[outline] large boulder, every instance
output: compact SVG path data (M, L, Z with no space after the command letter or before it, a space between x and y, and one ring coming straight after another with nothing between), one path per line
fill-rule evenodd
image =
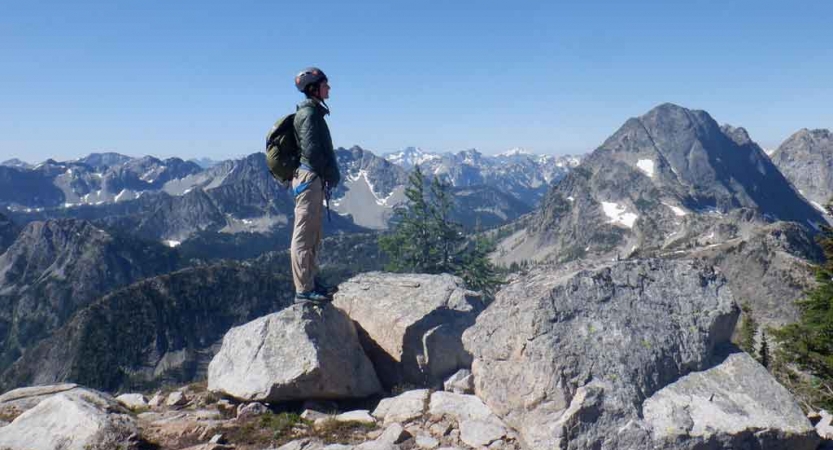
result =
M477 315L486 307L481 294L465 289L462 279L450 275L394 274L373 272L359 275L342 284L334 299L334 305L343 310L359 325L364 347L373 362L382 381L388 387L402 383L426 386L440 385L445 378L460 369L470 367L472 357L463 347L461 339L463 331L473 324Z
M44 449L81 450L118 448L139 432L135 421L117 401L108 395L94 390L64 385L32 389L23 389L5 394L9 402L16 401L20 405L31 406L18 416L7 426L0 428L0 448L14 450Z
M45 399L50 397L58 393L67 393L71 395L77 395L82 392L86 391L86 389L74 383L66 383L51 385L35 386L15 389L0 395L0 416L5 417L15 417L32 408Z
M741 448L758 443L764 448L797 449L815 449L819 438L813 434L814 429L788 391L774 380L767 370L744 352L728 354L723 362L705 371L691 373L657 392L643 404L644 420L655 442L673 443L682 440L687 441L687 448L708 449Z
M728 342L738 316L738 309L723 277L709 267L693 261L646 260L618 262L570 274L549 268L541 268L507 286L462 338L474 357L472 368L476 392L492 410L518 431L528 448L688 449L708 440L708 448L730 448L739 432L756 441L748 448L784 448L783 433L797 433L806 438L808 427L777 428L781 425L754 416L743 422L743 428L724 427L711 430L709 437L703 440L694 428L671 439L651 427L659 422L641 419L646 400L688 374L714 367L716 351ZM732 395L717 393L715 398L756 398L774 390L756 390L737 380L724 386ZM749 373L749 363L730 366L740 372L737 377L751 376L771 387L775 383L768 375L757 370ZM794 405L774 410L791 416L780 423L799 423ZM743 415L745 410L727 407L721 410L728 415ZM721 368L709 376L720 376Z
M274 402L309 399L341 399L366 397L380 391L381 387L371 363L363 352L353 323L343 312L329 305L319 306L308 303L294 305L279 312L271 314L230 330L224 337L221 349L211 362L208 369L208 390L244 401Z

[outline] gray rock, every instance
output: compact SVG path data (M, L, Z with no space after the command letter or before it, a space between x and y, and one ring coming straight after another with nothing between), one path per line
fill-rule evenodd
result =
M383 421L385 425L395 422L403 423L420 417L424 414L429 398L430 391L426 389L419 389L405 392L395 397L382 399L371 415Z
M817 433L822 439L829 440L833 440L833 416L825 410L821 410L819 413L819 421L815 424L815 429Z
M127 442L128 438L139 433L134 419L127 414L127 410L120 406L118 402L110 396L89 389L74 389L73 391L56 393L42 400L36 405L19 416L9 425L0 428L0 448L14 450L46 449L85 450L91 448L114 448L118 445Z
M438 440L428 435L420 434L416 436L415 441L417 447L427 450L431 450L439 447L440 443Z
M461 369L444 382L444 390L447 391L459 394L474 394L474 379L470 370L466 369Z
M188 403L188 399L185 394L181 391L176 391L169 394L165 402L166 406L182 406Z
M221 433L213 435L209 442L209 443L216 444L226 444L225 439L223 434Z
M137 393L130 393L117 396L115 399L127 407L131 409L137 409L144 408L148 407L148 403L146 398L144 395Z
M703 371L689 374L660 390L643 403L644 421L655 442L668 448L681 441L686 442L686 448L709 449L738 448L743 443L761 448L776 448L800 450L815 449L819 441L812 426L788 391L774 380L767 370L744 352L729 354L721 364Z
M382 434L375 442L386 444L399 444L410 438L411 436L399 423L394 423L388 426L387 426Z
M432 417L439 419L449 417L459 424L459 437L466 445L477 448L484 447L506 435L508 431L506 426L477 396L450 393L440 391L432 394L429 410Z
M477 448L488 446L492 443L501 439L506 435L507 430L499 421L489 420L479 420L467 419L460 422L460 438L463 443L472 447Z
M323 450L353 450L355 447L349 445L339 444L331 444L326 446L325 447L324 445ZM307 450L306 447L305 450Z
M692 261L633 260L570 274L551 269L538 269L502 290L493 304L464 335L464 341L473 354L476 392L504 420L519 431L522 439L530 448L705 449L730 448L739 442L728 428L714 430L715 436L705 444L699 437L679 434L673 442L651 433L650 423L639 418L647 400L688 374L695 380L721 376L721 370L694 375L715 365L716 349L728 341L739 313L723 278L708 267ZM742 362L730 366L738 379L726 379L726 398L757 398L756 388L782 401L792 402L788 394L775 396L777 383L763 370ZM774 422L754 415L744 424L759 431L755 436L762 448L785 448L795 442L783 434ZM744 414L744 409L725 407L723 419ZM687 427L684 413L676 412L675 426ZM741 381L747 376L761 387ZM778 411L789 411L792 406L782 406Z
M161 393L156 393L150 400L147 404L151 407L156 407L160 406L164 403L165 397L165 395Z
M619 262L609 266L577 273L562 273L552 269L539 269L505 287L490 307L464 335L464 342L475 358L472 370L475 376L476 392L492 410L520 433L523 440L532 448L585 448L605 444L624 449L650 445L644 435L640 439L613 433L638 416L636 407L653 393L691 371L706 368L715 345L728 341L737 319L738 309L721 276L692 262L651 260Z
M277 448L277 450L302 450L309 446L310 442L309 438L302 439L291 441Z
M445 420L441 420L434 423L429 426L429 430L432 435L439 437L443 437L447 435L453 428L451 423Z
M478 397L473 395L466 395L440 391L432 393L430 401L429 410L430 415L435 419L441 419L448 416L456 420L458 423L464 420L490 420L496 417L489 407Z
M0 396L0 415L9 417L18 415L34 407L43 400L50 397L55 394L64 392L73 394L87 390L75 384L68 383L63 384L19 388L9 391Z
M308 304L299 304L232 329L224 337L222 347L208 367L208 389L245 401L279 402L288 400L317 399L361 398L377 393L381 387L371 364L361 349L353 323L344 313L328 305L320 307Z
M334 299L334 305L343 310L358 324L362 332L363 344L383 382L388 387L404 382L420 385L440 384L444 378L461 368L469 368L471 359L459 340L463 331L473 323L477 315L485 306L479 294L465 289L461 279L450 275L392 274L374 272L359 275L342 284Z
M372 425L376 423L376 419L370 415L368 410L356 410L339 414L335 416L335 420L339 422L356 422L369 425Z
M313 422L319 419L323 419L329 417L327 414L310 409L306 409L301 413L300 417L305 420L313 421Z
M270 411L266 406L261 403L257 402L251 402L253 403L240 404L237 408L237 415L236 415L238 419L257 416L265 414Z

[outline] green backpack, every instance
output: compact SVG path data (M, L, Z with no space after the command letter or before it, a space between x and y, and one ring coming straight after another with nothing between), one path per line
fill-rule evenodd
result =
M286 184L294 177L294 173L300 164L300 151L295 137L294 120L295 114L291 114L282 118L276 122L267 136L266 145L266 159L267 165L273 177L281 183Z

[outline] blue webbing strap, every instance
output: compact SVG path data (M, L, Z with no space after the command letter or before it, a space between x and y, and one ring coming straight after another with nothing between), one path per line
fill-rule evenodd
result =
M294 196L295 197L299 196L302 193L309 187L310 183L311 182L306 182L298 185L297 187L293 188L293 192Z

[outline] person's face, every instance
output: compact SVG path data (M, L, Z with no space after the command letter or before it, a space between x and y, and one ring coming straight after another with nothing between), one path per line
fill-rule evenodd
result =
M328 83L328 80L324 80L319 86L319 97L323 100L325 100L329 98L330 87Z

